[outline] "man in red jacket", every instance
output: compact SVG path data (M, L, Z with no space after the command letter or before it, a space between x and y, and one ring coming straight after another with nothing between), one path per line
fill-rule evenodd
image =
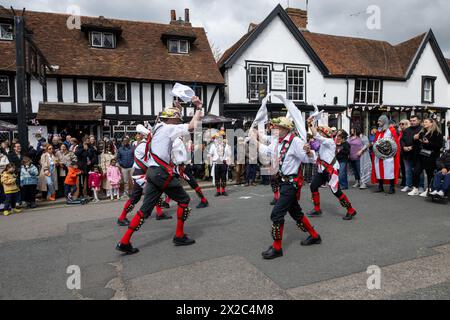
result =
M374 147L376 149L377 141L381 139L392 139L397 144L397 152L395 156L385 159L379 158L374 151L373 158L372 183L379 183L378 193L384 192L384 183L389 183L390 187L389 194L395 194L395 186L398 182L400 167L400 146L399 137L394 127L390 127L389 119L385 114L379 118L378 123L379 128L376 134L374 143Z

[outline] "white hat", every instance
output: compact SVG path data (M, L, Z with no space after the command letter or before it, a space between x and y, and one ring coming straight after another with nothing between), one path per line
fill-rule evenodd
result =
M150 130L149 130L144 126L140 124L136 127L136 129L137 133L142 134L145 136L148 136L150 134Z

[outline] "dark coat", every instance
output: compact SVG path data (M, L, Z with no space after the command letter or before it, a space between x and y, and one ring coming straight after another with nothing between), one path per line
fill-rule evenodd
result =
M337 145L336 148L337 155L336 153L336 159L340 162L346 162L349 160L350 150L350 146L348 142L346 141L341 144L342 145Z
M450 150L448 150L436 161L437 169L440 170L444 169L450 170Z
M416 127L410 127L404 130L400 142L401 150L401 154L403 158L403 159L410 160L415 160L420 148L420 142L416 140L414 140L414 136L419 133L422 129L421 125ZM405 147L411 147L412 145L413 149L413 150L409 152L406 152L402 149Z

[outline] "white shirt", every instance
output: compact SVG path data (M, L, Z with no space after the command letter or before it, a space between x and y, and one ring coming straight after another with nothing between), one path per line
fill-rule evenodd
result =
M316 160L316 155L314 151L311 151L314 155L310 158L303 148L304 144L300 138L296 137L292 141L291 145L285 155L283 163L281 169L281 174L287 176L294 176L298 175L300 167L302 163L314 163ZM277 150L276 159L273 160L277 161L280 160L282 148L283 148L284 141L289 141L291 136L289 133L284 139L282 143L278 143L278 141L274 141L270 146L267 146L260 144L260 152L264 152L267 156L274 157L274 150ZM274 146L274 143L278 145L279 146Z
M135 161L133 167L135 169L141 169L141 167L137 165L136 160L136 159L140 161L142 163L148 168L150 164L149 161L150 163L149 158L146 163L145 160L145 156L146 142L145 140L140 143L139 143L135 149L134 153Z
M188 159L188 155L187 150L182 138L179 138L174 141L173 146L172 153L172 157L174 164L178 165L183 164L185 164Z
M170 125L163 123L158 123L154 128L152 132L152 136L151 149L152 153L165 162L170 164L171 158L171 154L174 141L178 138L184 135L189 134L189 124ZM159 167L158 163L155 161L151 155L149 155L149 162L151 167Z
M320 142L319 157L319 159L324 161L329 164L333 162L336 157L336 144L333 139L324 137L317 133L314 139ZM335 160L334 168L339 171L339 162ZM319 165L319 172L322 172L326 169L321 165Z
M229 155L231 155L231 149L229 145L227 145L216 143L212 143L209 151L209 155L211 156L211 161L214 163L223 163L223 161L229 161Z

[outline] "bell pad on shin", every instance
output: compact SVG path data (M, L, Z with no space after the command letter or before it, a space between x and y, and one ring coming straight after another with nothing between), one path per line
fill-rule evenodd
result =
M307 233L307 230L304 224L300 219L298 222L297 220L297 227L302 231L306 233Z
M272 227L272 236L275 241L279 241L282 240L282 234L281 232L282 224L273 224Z
M191 208L187 207L186 207L184 208L183 209L183 213L181 217L181 220L184 222L186 222L189 217L191 212Z

